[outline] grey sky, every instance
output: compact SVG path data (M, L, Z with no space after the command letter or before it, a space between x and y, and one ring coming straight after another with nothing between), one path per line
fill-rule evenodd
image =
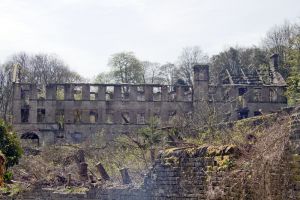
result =
M21 51L32 53L54 53L60 56L71 68L86 77L91 77L102 71L107 70L107 63L111 54L123 51L133 51L139 59L163 63L168 61L175 62L182 48L188 46L198 45L210 55L217 53L232 45L250 46L254 44L259 44L266 31L276 24L280 24L287 20L295 22L300 20L300 0L160 0L0 0L0 62L4 62L11 54Z

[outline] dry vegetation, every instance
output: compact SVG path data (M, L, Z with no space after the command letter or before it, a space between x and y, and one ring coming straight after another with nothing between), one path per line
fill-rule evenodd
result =
M78 151L82 149L85 153L85 161L88 165L88 173L96 179L102 179L96 168L96 164L100 162L105 168L111 179L112 180L105 183L109 185L121 183L121 175L119 170L123 168L128 168L133 182L137 184L142 182L144 175L147 171L150 164L150 151L144 151L131 141L128 136L120 136L112 140L108 140L101 132L84 143L79 145L69 144L48 146L39 149L39 153L36 155L28 155L21 157L20 164L12 168L14 176L14 180L29 184L27 186L37 183L41 184L46 187L55 187L64 186L67 182L68 173L72 173L72 185L77 186L83 185L83 181L80 181L78 161Z
M67 182L68 173L72 173L72 184L75 186L89 186L80 181L77 158L79 149L84 150L86 159L88 166L89 174L98 179L100 176L95 166L99 162L101 162L110 176L112 180L104 183L112 186L121 183L121 176L119 170L125 167L129 168L130 176L135 184L140 184L145 174L151 165L150 149L156 148L156 153L160 150L168 148L170 138L177 138L176 146L231 145L237 146L239 150L239 158L234 160L230 160L230 171L225 172L227 177L224 180L224 184L217 187L210 187L209 192L213 199L219 195L229 191L235 191L242 186L243 190L252 191L251 195L260 194L268 194L268 186L270 178L268 172L272 171L274 166L280 166L281 163L285 163L285 155L289 134L289 115L281 114L273 114L239 121L235 123L222 124L214 128L214 134L210 134L211 129L204 129L198 134L193 134L189 136L185 136L178 130L171 129L161 134L161 139L156 143L146 147L145 138L138 134L122 135L113 140L109 140L101 133L97 134L81 145L58 145L42 148L41 147L39 155L31 155L25 156L21 159L20 164L12 168L15 181L22 182L23 186L28 187L34 183L38 183L43 186L52 187L64 188ZM228 180L234 180L239 177L237 182L228 186ZM99 184L104 184L100 180Z
M216 172L223 174L224 179L217 187L213 187L211 183L208 191L209 199L218 199L222 197L225 192L230 193L239 193L241 199L264 199L271 198L270 194L277 190L279 195L284 199L293 198L293 194L282 193L279 191L286 191L290 190L288 182L290 182L289 171L289 164L287 151L291 150L288 145L289 141L290 129L289 125L290 119L289 115L279 115L272 115L239 121L230 128L223 129L211 139L208 141L213 141L214 144L223 143L228 143L237 145L240 154L238 159L234 159L233 164L234 167L229 171L225 172ZM201 138L199 141L203 142L206 139Z

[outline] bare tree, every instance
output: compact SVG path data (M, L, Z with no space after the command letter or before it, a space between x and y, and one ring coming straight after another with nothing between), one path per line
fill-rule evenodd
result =
M165 65L160 66L158 75L160 78L162 84L173 85L179 77L178 76L178 70L176 66L174 64L170 63L163 64Z
M158 63L146 61L144 61L142 62L143 72L143 82L146 83L150 83L152 84L157 83L161 83L162 79L159 75L160 72L159 67L160 69L160 64Z
M11 106L12 100L11 102L13 87L13 81L12 79L15 66L17 66L17 81L23 83L31 83L45 85L51 83L66 83L83 81L84 80L79 74L75 72L70 70L68 66L60 59L55 55L41 54L33 55L29 55L23 52L13 55L9 60L0 67L0 117L8 120L11 110L12 104Z
M292 45L291 42L294 33L295 27L295 26L288 22L285 22L283 25L279 26L275 26L269 30L266 36L266 37L263 41L263 46L268 49L271 53L278 53L280 56L281 64L282 64L286 61L287 57L287 49Z
M17 74L18 76L19 82L28 83L44 84L55 83L62 83L79 82L84 80L79 74L75 72L70 70L68 66L59 58L55 55L46 54L42 54L30 55L22 52L12 56L5 64L9 68L13 68L13 66L17 64L19 66Z
M4 65L0 65L0 118L2 118L6 121L8 121L10 117L9 114L9 112L11 108L12 88L12 83L11 79L12 71L10 71L8 67Z
M56 56L54 55L41 54L37 54L37 55L32 56L30 60L30 66L29 70L31 75L30 78L30 82L35 83L43 84L54 83L61 83L78 82L83 81L83 79L80 75L75 72L69 70L68 66L61 60Z
M196 46L192 46L194 47L187 47L183 49L181 54L179 57L179 62L178 60L179 66L179 72L182 79L190 85L193 85L193 67L195 64L208 63L208 56L202 51L200 47Z
M114 81L114 76L112 72L103 72L99 73L94 79L94 82L97 83L105 84L109 83L113 83L115 80Z

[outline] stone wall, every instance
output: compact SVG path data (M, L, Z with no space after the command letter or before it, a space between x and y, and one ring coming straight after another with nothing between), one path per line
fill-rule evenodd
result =
M295 198L300 199L300 113L299 111L292 115L291 126L290 142L291 144L290 148L291 154L289 155L289 159L290 163L289 167L291 174L291 178L293 183L292 187L295 193L295 195L294 193Z
M205 114L210 112L206 108L214 106L218 110L221 121L230 121L274 112L287 105L287 100L284 95L286 87L285 83L280 84L271 82L270 84L252 83L248 80L238 84L233 82L229 84L223 84L216 86L210 84L209 75L209 67L205 65L194 65L194 86L180 85L140 84L87 84L83 83L61 84L50 84L43 86L34 84L18 83L14 83L13 110L13 124L16 130L20 135L34 132L40 140L42 144L51 144L59 142L67 142L78 143L82 142L92 134L103 131L110 136L116 133L121 133L132 132L145 126L153 116L161 121L163 125L169 125L175 117L180 117L184 119L194 116L194 117L203 118ZM200 113L200 117L196 115Z

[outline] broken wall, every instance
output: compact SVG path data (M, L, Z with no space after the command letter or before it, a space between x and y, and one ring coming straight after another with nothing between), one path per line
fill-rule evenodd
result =
M185 114L192 112L192 89L188 86L142 85L114 84L110 85L94 84L51 84L47 85L44 97L40 95L36 85L30 84L15 84L14 109L14 125L17 132L25 133L29 131L36 132L44 143L54 143L62 139L66 141L77 142L81 142L91 135L103 131L110 135L130 132L145 126L152 117L156 117L162 124L167 124L173 115Z
M194 86L183 85L134 84L49 84L45 86L40 86L33 84L14 84L13 117L14 115L13 123L15 128L18 133L23 134L29 131L34 132L41 138L41 144L48 144L60 142L69 142L80 143L93 134L104 131L111 138L115 134L131 132L145 126L152 117L156 117L162 126L169 125L174 117L179 116L185 118L190 115L195 116L206 113L211 114L206 111L208 107L213 107L216 112L218 122L223 121L230 121L274 112L285 106L287 102L284 94L286 85L227 84L215 86L210 84L209 75L209 67L206 65L196 65L194 68Z

